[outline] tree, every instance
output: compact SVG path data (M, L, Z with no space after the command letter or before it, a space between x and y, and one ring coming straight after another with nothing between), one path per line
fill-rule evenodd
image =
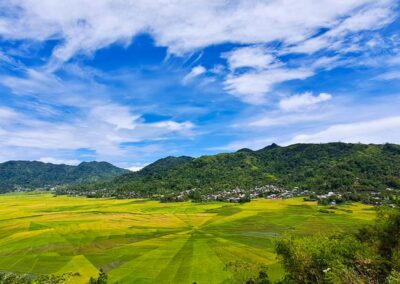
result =
M398 283L400 272L400 210L386 209L379 210L377 221L374 225L362 228L356 234L344 233L339 235L327 236L299 237L301 238L286 237L276 241L276 251L285 269L285 283L369 283L373 284L384 283Z
M269 284L271 283L269 279L269 277L267 271L267 267L263 266L259 272L258 276L254 278L249 279L246 283L249 284Z
M98 279L91 277L89 280L89 284L106 284L108 279L108 277L105 271L101 268L100 269L99 274L97 278Z

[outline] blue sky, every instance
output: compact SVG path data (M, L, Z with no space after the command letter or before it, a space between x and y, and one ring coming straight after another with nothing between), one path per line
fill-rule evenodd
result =
M388 0L338 0L210 1L100 1L0 0L0 160L39 160L47 162L76 164L81 161L105 160L122 167L136 169L166 155L200 155L235 151L244 147L259 149L274 142L283 145L298 143L319 143L335 141L373 143L400 143L400 1Z

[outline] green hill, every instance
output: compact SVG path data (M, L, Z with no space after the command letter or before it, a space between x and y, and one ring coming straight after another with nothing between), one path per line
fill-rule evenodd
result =
M101 189L105 191L112 191L119 193L135 192L137 196L148 196L154 194L164 194L196 188L205 193L220 192L238 187L248 189L269 184L279 185L288 188L298 187L302 189L309 189L322 192L331 191L363 191L382 190L388 188L400 188L400 146L391 144L377 145L334 143L326 144L297 144L283 147L273 144L257 151L243 149L233 153L227 153L196 158L182 157L177 158L169 157L156 162L135 173L131 173L114 178L106 182L98 182L72 187L67 190L84 191Z
M114 166L106 162L83 162L76 166L65 165L63 164L59 165L34 161L9 161L4 163L0 163L0 192L12 191L17 189L38 188L49 188L56 185L78 183L84 183L113 178L130 171L123 169Z
M176 168L176 167L192 161L194 158L186 156L175 157L169 156L168 157L160 159L153 163L145 167L141 170L136 172L131 172L121 176L116 180L120 185L120 183L129 182L133 180L144 178L155 178L164 176L168 172Z

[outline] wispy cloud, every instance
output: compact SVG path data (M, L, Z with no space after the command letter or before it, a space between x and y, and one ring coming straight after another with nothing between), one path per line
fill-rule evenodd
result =
M331 95L327 93L319 93L321 94L315 96L310 92L306 92L306 93L294 95L286 98L282 99L279 104L281 109L287 111L297 111L306 108L314 106L323 102L324 102L328 101L332 99L332 95Z
M223 56L227 61L231 72L226 78L224 82L224 87L227 92L245 102L251 104L261 104L265 103L267 94L272 91L275 85L289 80L304 79L314 74L310 68L301 68L293 69L286 66L273 55L271 50L261 46L249 46L236 49L230 52L223 54Z
M188 83L196 77L197 77L202 74L203 74L207 71L206 68L200 65L197 66L192 68L190 72L182 79L183 84L187 84Z
M291 69L283 67L273 67L263 70L251 71L239 74L230 74L226 79L224 83L225 91L247 103L258 105L266 103L266 95L273 90L273 88L276 84L287 81L299 79L299 80L307 78L314 74L312 70L306 68L302 69Z
M324 49L334 50L341 53L351 51L356 51L362 47L359 46L358 37L347 38L348 35L365 30L376 30L381 28L393 21L396 17L395 9L397 4L393 1L379 1L371 2L366 5L358 7L350 16L346 16L336 20L332 24L331 29L319 36L309 38L300 43L288 48L288 52L293 53L314 53Z
M375 77L375 79L380 80L386 80L384 81L392 80L396 80L400 79L400 71L390 71L379 75Z
M394 102L398 102L400 40L397 32L399 3L395 0L303 1L288 0L266 1L261 0L249 1L170 1L167 6L163 0L147 1L80 0L62 1L0 0L0 97L0 160L21 158L70 163L82 160L81 152L90 151L90 159L110 159L127 168L141 166L153 158L180 151L200 154L212 145L214 150L232 150L244 147L260 148L272 142L325 141L332 139L347 139L353 130L355 138L367 141L398 140L394 130L399 112ZM369 122L375 126L369 135L361 131ZM388 98L377 103L372 98Z
M136 1L132 3L106 1L80 1L56 2L48 0L40 1L3 1L1 7L4 12L0 23L0 32L5 38L16 39L27 39L43 41L52 38L62 39L62 43L56 47L53 58L66 61L77 53L89 53L117 42L127 45L136 34L147 31L153 35L157 44L167 46L171 52L179 54L215 44L226 42L249 43L264 43L278 40L291 44L298 43L306 40L319 28L334 28L330 35L314 39L323 43L317 44L318 48L325 47L331 43L327 38L336 38L347 32L357 31L383 25L393 18L393 7L396 2L385 0L377 2L365 0L345 1L336 1L332 0L321 2L309 0L299 3L295 1L275 1L271 2L259 1L254 2L240 1L233 3L221 1L198 1L190 3L183 1L176 1L164 6L162 1Z
M270 65L274 64L278 64L276 58L271 54L269 50L262 46L247 46L249 47L238 48L232 51L226 53L221 55L228 60L229 68L233 71L237 69L247 67L257 69L264 69Z
M307 134L301 134L286 142L285 144L301 143L320 143L336 141L356 143L360 142L365 143L385 143L389 142L394 143L400 143L400 132L397 130L400 129L400 116L394 116L392 117L388 117L372 120L343 124L333 125L319 132Z
M59 159L52 157L41 157L43 158L39 158L38 160L45 163L60 164L73 165L77 165L82 161L76 160L69 160Z
M387 142L398 143L400 137L396 130L399 114L397 105L400 101L400 96L393 96L377 98L371 101L357 101L344 97L336 97L330 104L321 104L311 108L307 108L300 111L287 111L278 109L271 111L266 111L249 115L247 114L232 125L232 132L236 134L235 140L217 147L219 149L233 150L247 147L255 149L262 147L257 141L275 143L282 145L297 143L318 143L335 141L373 143L383 143ZM367 128L370 123L372 128Z
M51 122L35 119L25 115L13 116L0 120L0 126L4 132L1 135L0 146L31 147L45 149L76 149L83 148L92 149L101 154L122 154L123 152L119 145L123 143L156 139L157 140L163 137L167 139L169 135L178 134L189 135L194 125L189 122L183 122L165 121L154 123L146 123L134 120L135 116L130 114L128 108L122 106L112 105L98 106L91 109L88 114L81 117L76 117L73 122ZM99 117L98 113L102 113L105 115Z

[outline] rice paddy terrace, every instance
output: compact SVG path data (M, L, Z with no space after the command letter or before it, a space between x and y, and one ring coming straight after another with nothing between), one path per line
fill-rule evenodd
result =
M256 271L260 265L268 265L270 277L274 280L281 277L282 271L274 253L274 239L284 234L303 235L353 230L359 226L369 222L375 218L375 212L370 206L359 204L343 205L334 210L327 209L312 202L305 202L300 198L281 200L258 199L246 204L212 203L197 204L189 202L175 203L162 203L146 200L127 200L79 198L62 196L55 197L47 192L38 194L9 194L0 196L0 270L34 274L61 274L69 272L77 273L68 282L73 283L87 283L89 277L98 275L98 268L102 268L107 272L110 283L233 283L241 281L240 276L228 263L243 262Z

